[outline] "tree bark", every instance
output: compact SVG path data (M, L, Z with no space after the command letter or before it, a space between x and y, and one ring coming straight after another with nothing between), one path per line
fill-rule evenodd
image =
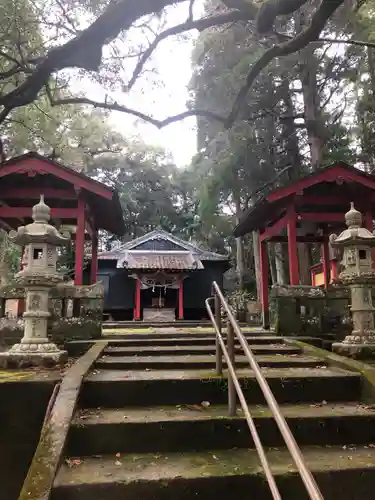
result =
M275 258L276 274L276 278L277 284L282 284L280 285L286 284L285 261L284 251L283 244L281 243L276 243L274 247Z
M304 114L311 159L311 166L313 172L321 167L323 158L324 134L324 125L320 110L320 100L317 81L318 61L315 55L315 47L310 45L305 48L300 54L301 60L299 67L299 75L302 87L302 93L304 101ZM306 24L305 20L306 16L304 11L302 10L295 14L296 28L298 34L304 29Z
M258 303L261 299L261 286L260 263L260 242L259 231L252 231L253 246L254 264L256 284L257 296Z

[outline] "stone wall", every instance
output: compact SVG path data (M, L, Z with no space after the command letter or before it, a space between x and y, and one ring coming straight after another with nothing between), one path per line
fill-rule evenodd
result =
M4 379L0 371L0 479L1 491L0 496L1 500L17 500L38 442L46 410L56 381L51 380L43 381L30 381L23 378L23 374L12 373L12 376L8 376Z
M284 335L312 335L322 333L336 333L337 339L343 338L351 329L351 320L349 306L349 290L340 286L331 286L326 290L320 287L305 286L275 285L271 291L271 320L274 325L277 334Z
M92 339L100 337L104 298L104 287L99 283L87 286L77 286L64 283L51 289L50 296L50 314L48 329L49 335L55 343L62 344L66 341L80 339ZM14 282L0 288L0 345L11 345L19 341L23 335L23 318L11 318L6 316L6 304L8 300L25 300L25 290Z

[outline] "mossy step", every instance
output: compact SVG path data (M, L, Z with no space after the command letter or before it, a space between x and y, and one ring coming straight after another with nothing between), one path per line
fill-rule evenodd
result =
M94 458L80 457L71 468L65 462L60 469L55 481L52 500L124 500L160 500L201 498L207 500L227 497L242 500L248 499L250 491L252 500L270 500L271 496L256 451L248 449L212 450L204 452L133 454L116 456L112 455ZM302 451L308 465L316 478L325 500L363 500L372 498L375 486L375 449L367 447L304 447ZM308 498L288 451L284 448L267 450L267 457L278 484L282 498L290 500L304 500Z
M196 405L180 406L112 409L94 409L82 410L77 413L69 432L67 453L73 455L93 455L123 452L131 453L203 450L213 448L224 449L236 447L241 448L252 448L254 445L241 408L235 417L229 417L227 405L203 407L200 403ZM362 444L375 441L375 410L356 403L342 403L332 404L324 402L317 405L281 405L281 409L294 436L300 445L339 444L355 443ZM272 447L283 446L283 441L268 406L252 405L250 409L263 444Z
M175 346L177 345L165 346L155 345L127 347L108 347L105 351L105 355L115 356L122 355L142 355L146 356L151 355L168 355L172 354L177 355L183 355L215 354L215 342L213 341L211 345L185 345ZM243 353L242 346L236 345L236 353ZM256 346L261 345L257 343ZM281 342L279 345L283 345Z
M113 356L104 356L97 361L95 365L98 369L135 369L139 370L144 369L198 369L211 368L215 367L215 354L203 356L192 355L178 356ZM294 355L297 357L279 353L280 354L257 356L257 361L261 367L314 367L324 365L324 362L318 358ZM236 367L249 367L249 362L245 356L236 355ZM223 359L223 366L227 362Z
M217 377L214 370L97 370L86 377L80 397L80 407L109 407L187 404L195 404L202 401L209 401L213 404L225 403L227 399L227 382L225 377ZM332 401L354 401L359 399L361 390L361 375L338 369L308 368L263 368L263 372L277 400L281 403ZM251 370L238 369L238 375L249 404L264 404L264 397Z
M282 344L249 344L250 349L256 354L272 354L276 353L291 354L297 354L302 351L299 347ZM149 347L130 348L120 347L108 347L104 354L112 356L123 356L145 354L145 352L139 349L145 349L156 355L161 354L159 350L167 349L163 346L155 346L151 348ZM168 354L183 355L192 347L199 349L203 347L203 351L199 351L199 354L204 354L208 352L215 353L215 345L213 341L212 345L200 346L183 346L176 345L172 346L168 346ZM237 342L235 346L238 353L244 351ZM181 349L181 347L185 348Z
M199 346L206 345L210 346L215 344L215 334L198 336L200 337L186 335L180 336L174 335L170 337L151 338L146 334L139 338L131 338L117 339L115 340L109 339L108 343L111 348L115 348L143 346ZM265 344L283 344L284 340L275 338L268 341L263 341L264 337L261 337L254 339L254 343ZM249 341L255 337L245 335L245 338Z

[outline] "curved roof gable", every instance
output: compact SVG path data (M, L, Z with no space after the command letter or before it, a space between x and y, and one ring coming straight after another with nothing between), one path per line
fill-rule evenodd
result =
M160 241L163 240L172 244L173 248L171 251L179 252L184 251L190 252L201 260L222 261L228 261L230 257L203 249L191 243L185 241L167 232L160 228L161 229L156 229L140 237L125 243L116 249L109 251L100 253L98 258L102 260L118 260L123 258L124 254L128 254L133 251L136 252L141 249L144 244L150 241L156 240ZM154 250L149 250L147 251L151 252ZM159 252L156 249L155 252Z

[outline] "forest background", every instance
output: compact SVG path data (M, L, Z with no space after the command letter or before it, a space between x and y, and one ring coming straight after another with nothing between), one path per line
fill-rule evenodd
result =
M375 168L375 5L373 1L357 3L338 1L306 42L300 43L322 12L323 2L299 1L283 16L276 16L271 30L264 34L257 23L260 4L246 0L193 0L187 1L141 0L131 7L129 0L0 0L0 161L33 150L105 182L119 191L126 227L126 241L159 227L218 252L230 253L233 267L227 278L226 288L246 290L255 296L258 282L257 233L235 239L231 234L242 213L270 190L337 161L345 161L372 174ZM191 58L192 70L185 112L161 120L152 114L152 102L148 113L130 108L124 96L136 86L159 85L155 55L161 42L174 36L178 43L191 36L191 29L197 29ZM169 152L115 126L111 117L114 112L128 114L159 128L196 116L197 152L188 165L177 166ZM285 245L276 244L269 247L271 283L286 283L288 272ZM0 233L0 266L9 276L20 264L17 249L10 245L3 227ZM302 283L310 281L308 269L318 257L314 250L298 249ZM82 90L91 85L100 86L103 99L95 101ZM101 234L101 248L109 248L121 243L111 235ZM182 23L174 23L176 9L186 17ZM121 5L123 18L118 18Z

